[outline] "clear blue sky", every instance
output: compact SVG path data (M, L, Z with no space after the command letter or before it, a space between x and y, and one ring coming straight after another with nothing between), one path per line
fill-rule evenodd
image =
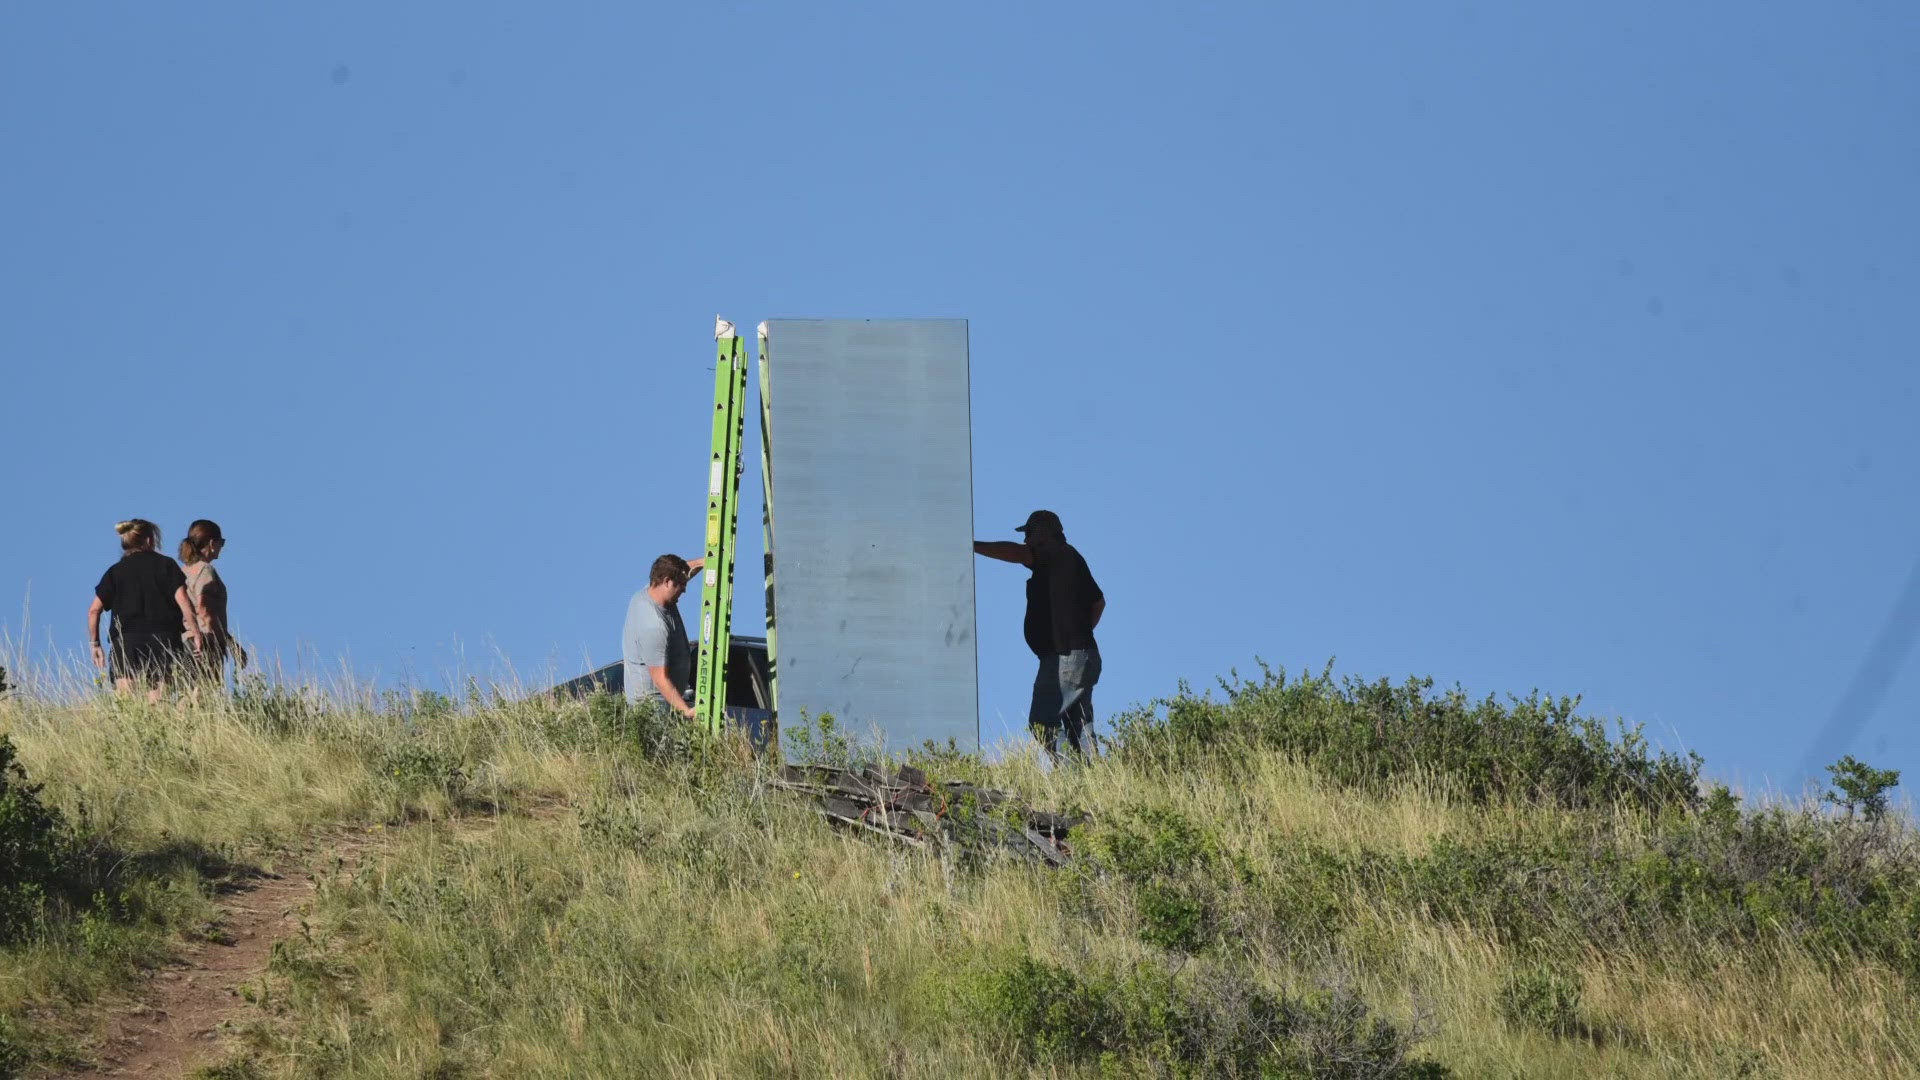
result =
M1845 749L1920 776L1920 661L1890 617L1919 557L1920 6L1887 4L670 5L8 5L0 15L0 566L0 623L38 651L80 649L89 587L116 553L112 522L135 514L162 522L170 545L198 515L226 526L235 626L267 653L347 661L366 678L433 684L510 659L526 679L614 658L624 603L656 553L700 544L713 317L926 315L971 319L978 530L1002 538L1037 504L1058 510L1110 595L1101 711L1267 660L1372 675L1430 674L1474 691L1564 691L1706 756L1714 773L1788 788L1878 639L1886 678L1867 680ZM1023 715L1031 665L1020 638L1021 571L979 566L982 703L989 736Z

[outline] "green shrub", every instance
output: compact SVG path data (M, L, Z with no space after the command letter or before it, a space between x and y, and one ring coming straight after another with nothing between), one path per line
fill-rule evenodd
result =
M44 903L61 888L61 879L73 859L67 825L57 809L45 806L38 797L42 786L31 782L17 760L17 750L9 737L0 733L0 945L19 941L38 924Z
M1120 1049L1126 1041L1126 1018L1108 986L1087 983L1069 969L1024 955L992 976L987 995L991 1019L1006 1025L1029 1051L1039 1056L1089 1057Z
M597 690L585 700L589 726L602 737L618 742L637 742L638 734L628 703L622 695Z
M303 694L271 682L263 676L251 675L237 680L231 700L234 713L247 727L270 737L283 738L313 726L320 716L320 710L312 700Z
M943 746L927 739L919 749L910 751L905 755L905 763L920 769L938 780L957 780L984 786L991 786L995 783L989 765L979 753L960 749L952 738Z
M829 997L843 997L859 982L855 973L848 970L849 959L860 954L856 944L847 939L845 922L812 900L795 898L771 911L774 945L769 955L753 966L765 994L794 1008L817 1007Z
M1438 1063L1408 1058L1409 1051L1422 1038L1418 1032L1403 1031L1386 1018L1376 1015L1362 998L1346 987L1333 988L1297 1000L1292 1010L1291 1036L1298 1048L1295 1069L1299 1076L1315 1078L1328 1077L1349 1080L1444 1080L1452 1072Z
M0 1015L0 1080L10 1080L21 1075L34 1058L25 1037L16 1029L14 1022L8 1017Z
M191 1080L260 1080L264 1073L251 1057L240 1056L212 1065L200 1067L190 1074Z
M1836 961L1858 956L1876 959L1920 982L1920 851L1909 841L1862 822L1776 807L1743 813L1718 791L1700 812L1663 815L1644 833L1624 835L1575 820L1556 830L1511 826L1475 835L1443 835L1421 855L1288 855L1295 864L1320 860L1336 878L1344 871L1361 893L1437 917L1480 927L1511 948L1569 958L1588 948L1637 948L1711 944L1743 946L1766 941L1786 941Z
M857 740L842 729L833 713L821 713L816 718L801 710L797 722L782 725L782 759L794 764L808 764L843 768L854 765L862 750Z
M1824 795L1826 801L1845 809L1850 818L1858 811L1868 822L1878 822L1883 818L1888 806L1887 792L1898 784L1900 774L1898 770L1876 770L1848 754L1827 769L1839 794L1831 791Z
M1292 953L1307 950L1322 951L1346 930L1352 920L1356 875L1376 860L1372 855L1337 852L1313 843L1285 843L1271 854L1276 870L1250 880L1247 892L1250 915L1236 920L1247 927L1246 933L1265 936L1277 951Z
M1700 758L1651 753L1638 727L1623 726L1615 740L1601 721L1576 715L1577 700L1533 694L1501 704L1493 696L1474 703L1459 688L1435 696L1432 679L1410 679L1399 685L1348 678L1335 682L1329 671L1288 681L1284 671L1264 666L1258 681L1223 680L1224 701L1195 695L1183 684L1177 697L1115 716L1109 748L1123 759L1170 768L1229 768L1251 750L1277 750L1344 785L1377 789L1395 780L1424 774L1445 778L1477 802L1516 801L1579 808L1625 803L1650 808L1696 805Z
M1424 909L1441 918L1480 926L1508 945L1534 948L1551 942L1572 896L1579 891L1580 876L1589 859L1606 859L1608 851L1577 852L1570 843L1512 833L1477 837L1441 836L1424 855L1408 858L1377 856L1358 869L1369 890L1397 900L1410 909Z
M1861 956L1885 963L1920 983L1920 850L1904 832L1806 810L1741 810L1730 793L1718 788L1695 812L1669 812L1656 818L1527 817L1487 819L1482 830L1441 834L1425 852L1341 851L1291 840L1278 841L1257 870L1244 858L1225 850L1214 827L1166 807L1121 806L1104 810L1077 835L1077 860L1056 878L1066 909L1079 917L1098 910L1104 889L1121 891L1139 939L1178 953L1230 953L1253 937L1284 953L1329 945L1354 925L1356 906L1382 902L1418 915L1476 927L1522 955L1571 960L1588 948L1633 949L1787 942L1838 962Z
M1692 815L1662 822L1652 839L1650 852L1619 864L1623 895L1662 914L1677 932L1684 928L1722 941L1741 942L1777 937L1797 942L1821 957L1867 956L1881 961L1920 981L1920 852L1909 834L1892 832L1874 823L1828 817L1808 809L1771 808L1729 815Z
M1374 1013L1362 1000L1344 989L1291 997L1263 988L1237 968L1221 964L1183 965L1179 972L1151 961L1130 967L1095 967L1087 972L1022 955L991 972L982 999L989 1021L1013 1034L1026 1053L1039 1060L1061 1059L1096 1062L1128 1074L1145 1067L1182 1076L1275 1076L1381 1078L1443 1077L1447 1071L1436 1065L1407 1059L1415 1039Z
M452 716L458 712L458 705L450 696L434 690L413 688L404 690L386 690L380 696L385 711L407 725L421 725Z
M377 765L378 773L386 783L403 794L410 794L428 788L439 788L455 799L464 791L468 779L459 758L449 752L418 739L413 739L390 746L381 755Z
M680 715L658 698L630 704L622 695L601 691L587 698L587 713L590 726L613 745L656 763L681 762L691 758L694 747L701 745L704 736L696 723Z
M1535 1028L1557 1035L1569 1035L1579 1029L1579 1015L1583 986L1578 973L1568 968L1552 965L1536 964L1510 974L1503 982L1496 994L1495 1011L1503 1019L1518 1026Z
M1128 887L1140 922L1139 937L1167 949L1191 953L1203 950L1217 938L1222 924L1221 883L1233 880L1236 872L1213 832L1173 810L1155 807L1122 807L1105 814L1086 829L1081 841L1083 873L1112 875Z
M1741 1047L1721 1047L1715 1053L1716 1076L1731 1080L1760 1080L1778 1075L1770 1065L1767 1057L1762 1051Z

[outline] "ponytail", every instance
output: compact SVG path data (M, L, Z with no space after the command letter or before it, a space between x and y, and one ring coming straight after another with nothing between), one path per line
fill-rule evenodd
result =
M197 519L190 525L188 533L179 546L179 558L181 562L190 565L203 561L208 561L210 557L210 549L213 543L222 539L220 528L215 522L207 519Z

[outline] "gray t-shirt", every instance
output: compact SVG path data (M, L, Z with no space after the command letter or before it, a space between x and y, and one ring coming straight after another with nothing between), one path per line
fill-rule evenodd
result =
M672 682L690 702L691 652L685 629L676 606L663 606L654 602L644 588L631 598L625 621L623 643L625 697L631 703L659 697L648 668L664 666Z

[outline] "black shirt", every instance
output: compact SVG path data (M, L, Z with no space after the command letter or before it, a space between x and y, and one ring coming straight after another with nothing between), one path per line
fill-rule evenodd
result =
M1092 609L1104 596L1080 553L1070 545L1061 543L1045 551L1031 548L1032 574L1027 583L1027 604L1024 627L1026 641L1036 656L1063 655L1074 650L1094 648Z
M172 559L153 551L137 551L125 555L105 572L96 587L96 594L106 609L113 613L112 629L115 634L181 634L184 630L184 618L175 597L176 591L186 584L184 573Z

